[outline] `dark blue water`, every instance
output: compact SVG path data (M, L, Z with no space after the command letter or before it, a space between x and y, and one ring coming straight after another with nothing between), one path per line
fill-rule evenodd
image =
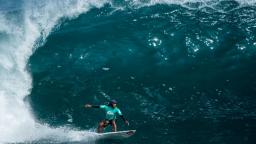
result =
M244 2L236 1L207 1L203 2L193 1L185 3L164 2L160 4L152 4L145 6L138 2L131 1L125 2L113 1L98 8L92 8L87 12L73 18L62 17L47 37L39 39L34 46L34 51L27 61L27 69L31 75L32 81L31 93L25 99L29 104L36 121L54 128L68 126L82 131L96 129L98 121L104 118L104 111L96 109L85 109L82 105L89 103L98 105L104 104L111 99L117 99L119 108L130 122L130 126L125 126L121 119L117 120L118 130L137 129L137 134L127 140L117 141L103 140L95 143L125 143L152 144L156 143L169 144L255 144L256 129L256 73L256 7L253 1ZM39 140L38 143L44 143L44 140ZM38 45L41 41L45 42Z

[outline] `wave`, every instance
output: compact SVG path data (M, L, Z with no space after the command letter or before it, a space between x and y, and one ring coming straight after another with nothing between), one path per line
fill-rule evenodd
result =
M73 130L67 127L59 128L52 128L46 125L37 122L30 110L31 108L29 104L25 101L26 96L29 95L32 88L32 78L26 67L28 59L39 46L43 45L50 33L63 21L77 18L80 14L85 13L92 8L98 8L102 7L106 4L110 4L113 8L137 8L159 4L175 4L190 9L197 9L205 10L208 12L212 10L220 12L228 12L240 7L253 6L256 4L255 0L243 0L231 1L234 7L230 8L225 4L222 8L221 5L227 1L211 0L133 0L122 2L118 0L109 1L105 0L50 0L30 0L22 1L16 2L10 2L6 5L0 7L0 75L1 82L0 85L0 127L1 131L0 140L2 142L19 142L34 141L40 139L54 139L57 137L58 141L65 137L64 141L79 141L91 136L93 137L93 133L83 131ZM157 39L153 38L149 41L153 46L162 42ZM187 45L193 45L192 40L193 39L187 38ZM0 1L1 5L5 1ZM207 41L211 43L211 39ZM198 51L194 49L191 51Z
M1 60L0 65L1 80L0 89L0 127L1 131L0 140L3 142L16 142L33 141L33 140L46 138L50 135L66 135L64 137L69 137L70 133L65 132L63 128L54 129L44 125L37 123L30 111L30 106L24 101L25 97L29 94L32 87L32 80L30 75L26 68L27 61L37 47L43 43L53 28L57 26L61 18L65 18L69 19L76 18L78 15L87 11L93 7L102 7L106 1L98 0L83 1L79 0L74 1L72 0L60 0L54 1L48 0L44 1L32 0L27 1L23 1L16 7L20 7L10 11L1 11L0 14L0 56ZM17 3L13 2L10 5ZM1 8L3 9L9 9L8 8ZM78 130L77 133L81 133Z

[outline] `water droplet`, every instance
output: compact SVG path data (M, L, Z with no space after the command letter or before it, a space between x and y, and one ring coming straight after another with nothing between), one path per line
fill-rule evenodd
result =
M110 69L109 67L103 67L102 70L107 71L111 70Z
M160 38L154 37L153 38L148 40L149 44L149 46L151 46L156 47L161 45L162 44L162 40L158 39Z

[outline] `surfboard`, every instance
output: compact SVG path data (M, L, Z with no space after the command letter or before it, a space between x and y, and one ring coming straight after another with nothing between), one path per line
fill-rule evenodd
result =
M129 130L125 131L121 131L113 132L99 133L98 135L99 139L121 139L128 138L135 134L136 130Z

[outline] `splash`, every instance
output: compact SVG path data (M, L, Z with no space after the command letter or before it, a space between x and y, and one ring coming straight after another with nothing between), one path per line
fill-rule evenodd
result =
M70 140L72 141L81 140L86 136L93 135L92 133L73 130L66 128L51 128L48 126L37 123L30 111L30 107L23 99L28 95L29 95L32 84L32 79L26 68L26 64L29 56L31 56L38 45L43 44L45 40L50 33L58 24L61 18L65 18L69 19L76 18L79 14L87 12L90 8L97 7L102 7L107 1L97 0L84 1L78 0L60 0L54 1L48 0L44 1L32 0L27 1L20 1L20 3L12 3L7 5L16 5L15 9L3 8L1 9L8 9L8 11L0 11L0 59L1 57L0 66L1 79L0 90L0 130L1 128L0 142L19 142L34 141L40 139L46 139L51 138Z

